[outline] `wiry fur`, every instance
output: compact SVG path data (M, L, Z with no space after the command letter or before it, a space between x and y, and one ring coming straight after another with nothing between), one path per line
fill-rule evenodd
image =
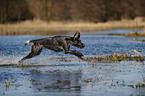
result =
M73 37L67 36L57 36L51 37L40 39L35 40L31 40L25 41L27 42L23 45L25 46L29 44L29 43L33 43L31 47L31 51L27 56L23 58L19 61L20 63L27 59L31 58L40 54L43 48L48 48L46 49L52 50L56 52L64 51L65 54L71 54L77 56L78 58L82 58L83 56L84 55L80 52L75 50L70 50L70 46L72 45L77 47L80 48L84 48L85 46L86 45L82 43L80 39L80 33L78 32L76 32Z

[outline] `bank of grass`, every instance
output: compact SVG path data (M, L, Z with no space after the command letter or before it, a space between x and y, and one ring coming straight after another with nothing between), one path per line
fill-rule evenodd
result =
M72 32L79 31L83 32L88 31L86 32L91 31L107 30L120 29L129 29L144 28L145 24L145 21L131 20L112 21L110 21L103 23L99 22L101 23L82 22L52 22L47 23L43 21L37 20L28 20L23 22L12 24L0 24L0 35L49 35L62 34L66 34L68 32Z
M144 53L142 48L142 53L138 52L136 49L132 49L134 50L131 50L127 52L125 53L127 54L123 54L115 52L112 54L105 56L98 56L100 55L93 57L87 57L82 60L90 61L94 63L99 63L97 62L106 63L114 63L124 61L135 61L144 62L145 60L144 56L145 57L143 54ZM132 56L130 53L130 52L134 52L136 54Z
M145 30L144 28L144 32L140 32L140 33L136 31L137 32L126 33L128 34L122 34L122 36L133 37L145 37ZM140 39L140 41L144 42L145 40Z

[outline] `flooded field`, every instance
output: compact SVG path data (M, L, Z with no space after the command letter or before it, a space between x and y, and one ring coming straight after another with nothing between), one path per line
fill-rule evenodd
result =
M89 60L88 61L79 59L72 55L62 53L64 52L59 52L59 53L45 49L43 49L42 53L38 56L28 60L24 61L23 65L35 65L33 66L12 66L18 64L18 61L29 53L31 44L24 46L24 43L28 40L48 37L50 36L32 36L26 35L24 36L0 36L0 96L60 96L118 96L145 96L145 66L144 62L132 61L124 61L113 63L104 62L100 62ZM98 56L104 56L112 54L115 52L117 53L126 54L127 51L130 55L135 56L135 52L128 52L133 49L135 49L143 55L145 55L145 43L138 41L130 41L134 39L131 37L127 37L111 35L97 35L101 33L105 34L107 33L111 34L116 33L128 33L132 30L111 30L113 31L88 32L82 33L81 39L84 44L85 42L85 48L81 49L71 46L71 50L72 49L78 50L83 53L85 57ZM138 39L145 39L142 37L138 37ZM73 35L75 33L68 33Z

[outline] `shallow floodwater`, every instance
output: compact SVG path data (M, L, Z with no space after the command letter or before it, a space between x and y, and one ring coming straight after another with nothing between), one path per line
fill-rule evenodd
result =
M59 53L45 49L43 49L42 53L38 56L23 62L24 65L34 65L34 66L24 67L17 67L9 65L11 64L18 64L18 61L29 53L31 45L23 46L27 40L44 38L50 36L29 36L0 36L0 96L59 96L116 96L145 96L145 87L141 86L137 87L134 84L141 85L141 82L145 82L145 66L144 62L130 61L123 61L115 63L105 63L89 61L83 61L72 55L62 53L64 52L59 52ZM97 36L98 32L87 32L82 34L81 39L84 44L85 42L85 48L81 49L72 46L71 49L73 50L77 50L83 53L85 57L96 56L103 56L111 54L115 52L123 54L129 53L133 56L136 54L133 52L128 52L130 50L135 49L139 52L145 55L145 42L138 42L130 41L134 38L130 37L117 36L103 35L98 35ZM103 34L108 33L128 33L132 30L113 30L111 31L101 31ZM35 66L37 64L42 65L48 65L46 66ZM141 37L140 39L145 39L145 38ZM4 83L7 81L9 84Z

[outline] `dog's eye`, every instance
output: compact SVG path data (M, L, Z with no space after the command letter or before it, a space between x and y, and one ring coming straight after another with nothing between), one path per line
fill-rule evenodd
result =
M80 40L78 40L74 42L79 43L80 43Z
M81 42L81 40L77 39L79 40L76 40L73 42L77 43Z
M81 42L81 40L78 40L78 42Z

